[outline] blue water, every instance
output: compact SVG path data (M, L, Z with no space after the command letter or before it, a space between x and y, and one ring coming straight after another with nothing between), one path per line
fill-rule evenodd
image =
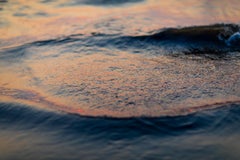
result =
M0 0L0 160L133 160L240 160L240 41L239 0L210 1L204 0L165 1L147 0L70 0L41 0L37 1L15 0Z
M145 159L207 159L211 160L224 159L239 159L239 151L240 143L235 140L239 138L239 131L240 110L239 105L234 105L224 106L220 109L214 110L209 110L185 116L150 118L145 117L137 118L114 118L98 117L100 118L87 117L71 114L47 112L40 110L33 109L27 106L13 104L1 103L0 114L1 138L1 154L0 159L11 160L34 159L38 160L51 159L75 160L80 159Z

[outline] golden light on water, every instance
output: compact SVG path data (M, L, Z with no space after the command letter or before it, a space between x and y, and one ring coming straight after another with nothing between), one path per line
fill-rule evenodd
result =
M237 7L239 2L237 0L223 1L212 1L202 0L198 1L188 0L184 0L184 3L174 0L164 1L150 0L143 2L121 7L112 6L76 5L62 5L70 2L66 1L61 1L44 4L36 1L17 0L19 1L11 1L6 4L3 4L1 14L1 22L3 25L0 30L1 39L10 39L15 40L21 36L21 40L16 41L28 41L36 39L46 39L53 37L78 33L94 32L97 29L92 28L91 24L103 21L109 18L112 19L116 19L120 25L125 24L126 30L125 30L128 34L135 33L137 30L150 31L165 27L185 26L211 24L218 23L239 23L239 18L240 12ZM100 31L104 30L100 27Z
M125 117L136 116L152 116L184 114L207 108L216 107L225 104L240 102L240 75L239 71L240 64L238 59L229 63L223 60L216 61L207 59L186 59L168 56L149 56L138 54L132 54L125 51L99 48L89 54L85 51L65 51L63 55L61 46L53 46L41 49L31 48L31 54L25 54L23 59L14 61L9 64L3 60L0 63L0 101L6 101L22 103L55 110L77 113L84 115ZM77 34L89 35L101 33L105 34L140 35L166 27L201 25L226 22L239 23L240 10L236 6L239 2L235 0L229 1L203 1L184 0L184 3L175 0L163 1L152 0L121 6L73 5L64 5L67 1L52 2L48 5L34 1L21 0L4 4L0 17L3 24L0 28L1 41L0 45L4 48L26 44L31 45L31 41L52 39Z
M1 79L0 83L2 87L1 100L4 100L4 96L13 100L18 100L27 103L38 105L57 110L78 113L85 115L102 115L122 117L137 116L151 116L185 114L189 112L211 107L216 107L223 104L239 102L238 92L238 88L233 89L234 85L238 85L240 73L235 71L239 68L239 63L229 65L222 61L192 60L186 61L169 57L160 56L160 57L151 58L120 52L113 55L98 54L79 56L65 55L55 58L32 60L26 61L22 67L15 71L11 70L8 72L1 71Z

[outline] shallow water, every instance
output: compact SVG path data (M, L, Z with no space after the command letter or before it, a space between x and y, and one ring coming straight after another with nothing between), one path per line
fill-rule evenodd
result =
M124 1L94 0L90 1L80 0L42 0L30 2L24 0L10 1L0 1L0 141L0 159L68 159L199 159L238 159L239 137L240 77L240 46L239 9L240 2L233 0L228 1L186 0L182 1L170 0L166 2L154 0L132 0Z
M238 141L239 137L239 106L235 105L223 106L221 109L201 112L185 116L150 118L145 117L137 118L116 119L116 118L85 117L74 114L57 114L53 112L47 112L40 110L35 110L28 107L14 104L7 104L1 103L1 107L0 111L1 119L0 123L1 128L0 137L1 159L14 159L18 160L27 159L37 159L41 160L50 159L61 159L65 160L78 159L190 159L238 159L240 155L238 151L240 146Z

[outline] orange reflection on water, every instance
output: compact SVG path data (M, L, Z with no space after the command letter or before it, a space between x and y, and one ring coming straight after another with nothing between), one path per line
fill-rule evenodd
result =
M240 67L237 61L229 64L225 61L193 60L188 60L163 56L152 58L120 52L115 52L113 55L107 55L99 53L88 55L80 55L65 54L58 57L54 57L46 59L28 59L17 72L12 70L8 72L1 71L1 78L0 83L2 87L1 96L1 101L16 101L44 108L95 116L102 116L104 115L118 117L141 116L179 115L194 112L203 109L217 107L223 105L240 102L239 81L240 73L235 71ZM18 79L18 84L17 82L11 79ZM20 72L23 76L18 76Z
M95 28L93 24L95 23L99 23L113 19L117 20L119 25L125 25L121 32L131 34L139 30L143 31L142 33L153 30L157 30L163 27L188 26L193 25L198 25L218 23L239 23L239 18L240 12L238 8L240 2L236 0L227 0L219 1L215 0L211 1L205 0L188 0L180 1L174 0L164 1L150 0L139 3L135 3L127 5L115 5L110 6L98 5L62 5L70 2L65 0L48 3L41 3L37 1L16 0L18 1L10 1L3 5L3 9L0 16L1 22L4 24L0 28L1 39L12 39L16 41L17 37L21 36L21 42L39 39L48 39L53 37L78 33L82 33L101 32L105 30L104 28Z
M108 49L87 55L83 50L83 53L68 53L60 54L61 46L49 51L47 47L41 52L24 56L24 60L9 66L1 61L0 76L0 101L20 102L45 108L88 115L102 115L124 117L145 115L151 116L185 114L206 108L221 106L222 104L239 103L240 91L240 75L239 71L240 64L238 60L229 62L223 60L215 61L204 59L197 60L176 58L164 56L152 57L145 57L141 55L136 55L112 49L110 54ZM4 24L0 29L1 46L19 45L37 40L52 39L66 35L73 35L79 33L86 35L97 33L132 35L145 34L150 31L158 30L164 27L169 27L197 25L226 22L238 23L240 12L237 7L240 1L235 0L225 1L190 0L178 1L174 0L164 1L150 0L140 3L125 5L106 6L88 5L60 5L69 2L64 0L46 4L35 1L18 0L14 2L7 2L3 7L0 17Z

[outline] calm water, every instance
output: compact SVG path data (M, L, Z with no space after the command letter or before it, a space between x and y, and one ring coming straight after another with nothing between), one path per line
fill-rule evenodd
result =
M240 18L240 2L236 0L209 1L205 0L170 0L166 1L150 0L70 0L38 0L30 2L26 0L0 0L0 160L40 160L117 159L168 160L182 159L239 160L240 156L239 130L240 126Z

